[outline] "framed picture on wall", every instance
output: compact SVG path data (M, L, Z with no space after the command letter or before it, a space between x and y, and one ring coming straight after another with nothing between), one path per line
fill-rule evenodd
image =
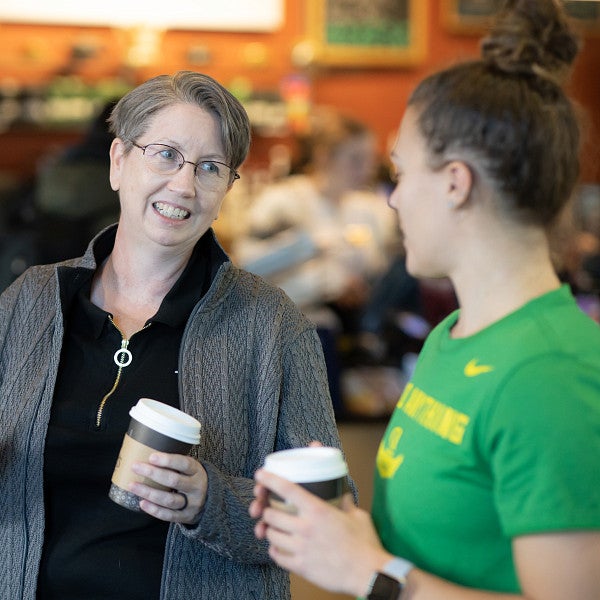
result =
M459 33L466 33L481 34L491 23L494 15L502 5L503 0L442 0L441 4L442 10L442 20L448 30ZM564 2L566 12L572 20L576 28L585 33L600 33L600 0L573 0Z
M423 0L307 0L309 42L312 55L311 60L314 64L345 67L392 67L416 64L424 60L427 35L427 11L428 3Z

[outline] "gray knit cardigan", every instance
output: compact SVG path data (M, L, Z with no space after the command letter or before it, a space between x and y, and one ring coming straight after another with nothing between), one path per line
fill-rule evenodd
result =
M198 525L193 527L171 524L167 537L160 600L200 600L289 599L289 576L269 560L266 544L253 536L254 523L247 513L252 496L253 474L273 450L303 446L315 438L328 445L340 446L328 390L326 371L319 339L312 324L304 317L283 292L233 264L225 257L205 297L195 306L184 331L179 361L181 408L202 422L202 439L194 454L208 472L208 495ZM0 296L0 600L34 600L44 533L44 491L43 487L44 445L64 333L57 270L79 267L94 269L93 240L83 257L54 265L31 267ZM215 252L224 252L213 238Z

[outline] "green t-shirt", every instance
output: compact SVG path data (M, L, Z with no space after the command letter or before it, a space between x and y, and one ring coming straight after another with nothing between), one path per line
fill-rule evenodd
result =
M454 312L431 333L419 357L413 378L402 394L378 450L372 515L384 546L394 554L411 560L420 568L461 585L493 591L519 593L511 549L511 538L519 535L564 530L600 528L600 328L578 308L566 285L534 300L473 336L452 340L449 333L459 314Z

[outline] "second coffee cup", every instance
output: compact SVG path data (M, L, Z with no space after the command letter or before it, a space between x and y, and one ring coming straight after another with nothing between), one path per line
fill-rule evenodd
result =
M267 455L264 464L264 469L281 477L297 483L315 495L334 504L338 505L343 495L347 490L347 481L348 470L347 465L340 450L335 447L307 447L284 450ZM292 504L286 503L275 494L270 493L270 502L272 506L291 512L296 511Z
M188 454L192 447L199 443L201 424L193 417L169 405L147 398L142 398L130 410L131 421L120 451L112 477L109 497L118 504L131 510L140 511L139 504L140 498L128 490L129 484L133 482L140 482L158 489L167 489L153 481L134 473L131 467L136 462L148 462L149 455L156 451L178 454Z

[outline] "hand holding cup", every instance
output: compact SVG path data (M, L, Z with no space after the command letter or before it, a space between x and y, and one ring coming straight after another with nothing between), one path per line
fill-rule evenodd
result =
M130 410L131 420L113 473L109 495L113 501L130 510L146 512L162 520L190 523L195 520L205 501L207 482L207 474L199 462L187 455L194 444L199 443L201 425L196 419L173 407L151 399L143 398Z
M255 490L256 498L250 506L250 516L260 519L255 528L258 539L268 539L270 556L279 566L299 575L319 586L332 591L356 595L363 595L368 587L372 573L382 567L391 557L382 547L368 513L355 506L349 493L344 494L338 508L298 485L263 468L258 470L255 476L257 483ZM294 512L274 507L268 500L268 495L273 493L288 506L294 506Z
M163 521L191 524L196 522L206 499L207 485L207 476L206 472L200 463L190 456L155 452L148 457L148 462L140 462L132 464L132 471L143 478L145 483L133 482L129 484L129 490L139 498L139 509Z

